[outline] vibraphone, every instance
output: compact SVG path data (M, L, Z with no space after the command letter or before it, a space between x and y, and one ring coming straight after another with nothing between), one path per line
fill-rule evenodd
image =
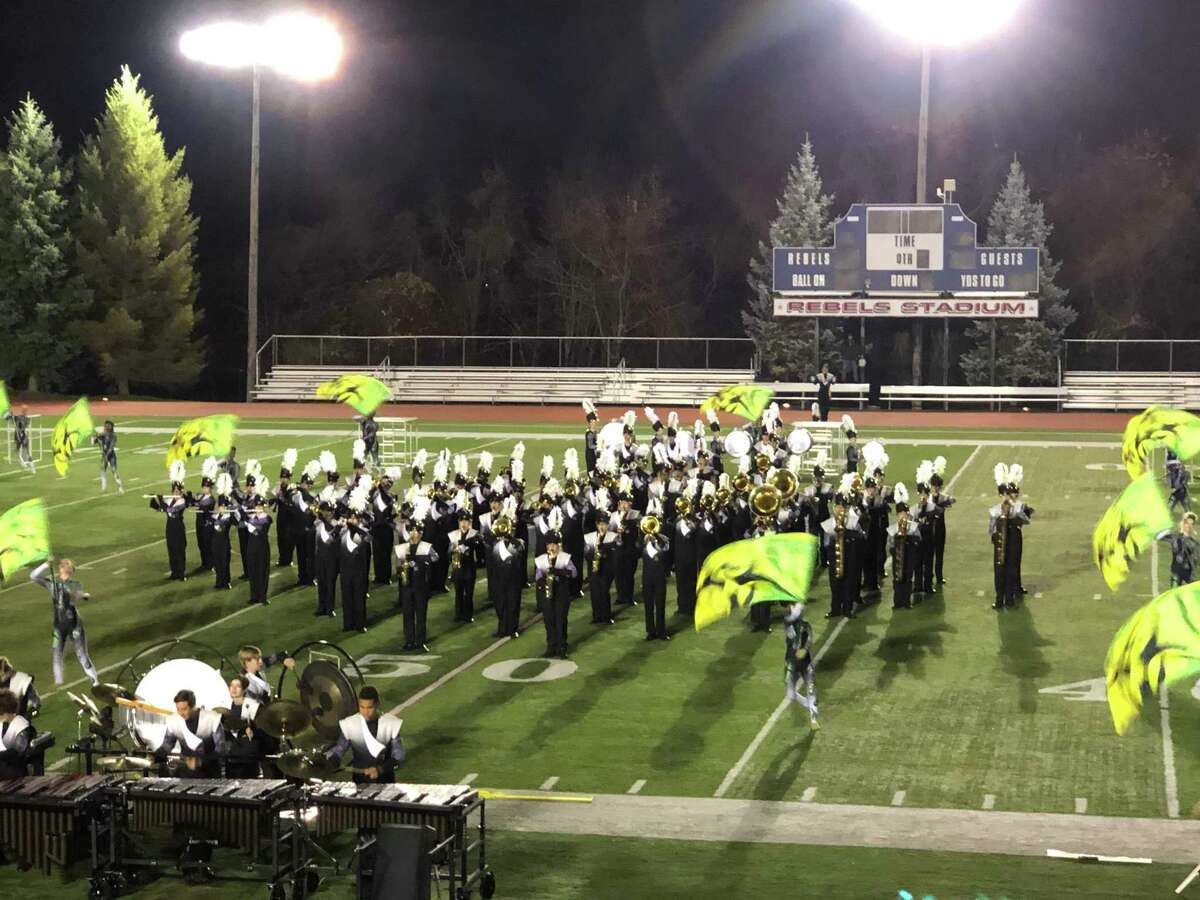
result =
M47 876L55 865L65 869L73 860L72 852L78 837L89 829L102 826L102 818L92 807L92 801L101 798L112 779L107 776L85 776L52 775L16 778L0 781L0 846L23 866L38 866ZM93 869L99 842L92 840Z
M436 835L431 853L436 870L448 880L450 897L466 897L487 875L485 860L484 800L468 785L360 784L345 782L327 782L307 789L308 804L316 810L315 831L319 837L351 829L373 829L385 824L420 825L431 829ZM471 834L475 828L479 836Z
M143 778L126 785L131 825L136 831L143 831L149 827L180 824L197 827L213 834L223 846L238 848L256 856L265 837L276 843L280 810L294 806L296 790L285 781L259 779L231 780L162 778Z

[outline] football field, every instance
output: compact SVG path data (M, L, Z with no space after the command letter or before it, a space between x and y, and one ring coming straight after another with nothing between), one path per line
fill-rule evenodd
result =
M339 619L314 618L315 589L295 587L295 570L272 568L270 607L249 607L246 581L217 593L207 572L180 583L168 581L163 519L141 495L168 489L164 448L177 419L133 418L116 422L125 495L99 491L97 453L83 449L61 480L46 459L33 478L9 466L0 471L0 510L37 495L49 506L54 554L71 557L92 600L81 608L94 661L108 681L136 651L178 636L210 645L234 660L241 643L257 643L268 653L322 638L342 644L401 717L408 756L398 780L589 794L802 802L877 807L1186 819L1200 797L1200 708L1187 689L1175 689L1122 739L1115 735L1104 697L1103 660L1110 639L1131 612L1167 586L1167 552L1142 559L1118 594L1109 593L1090 558L1091 528L1129 479L1119 460L1119 434L1086 432L861 427L860 439L881 438L889 451L888 483L908 482L921 458L946 455L950 509L944 589L911 610L892 611L890 592L854 620L826 619L829 587L822 581L811 604L822 729L813 734L804 710L783 705L783 628L757 635L740 614L697 633L674 612L674 587L667 588L671 642L645 642L642 607L621 607L615 626L591 626L587 597L574 601L569 628L570 660L543 660L544 634L527 590L520 638L497 640L481 582L474 624L454 624L451 595L430 601L430 653L404 654L394 586L371 588L369 632L344 634ZM73 653L66 653L67 684L56 690L50 671L50 609L46 594L22 573L0 586L0 652L34 676L46 703L36 725L59 736L46 761L60 771L74 763L62 753L75 734L77 716L63 690L87 688ZM987 510L995 500L995 463L1022 463L1027 502L1037 510L1025 533L1023 575L1028 594L1018 609L994 612ZM582 446L581 429L564 425L440 423L419 424L422 448L475 455L488 449L501 466L517 439L525 441L528 481L533 481L543 456ZM301 464L330 448L348 471L353 423L315 419L242 420L237 440L239 460L258 458L273 486L284 449L297 447ZM752 870L769 848L701 844L700 866ZM1055 896L1106 896L1081 868L1078 892L1060 867ZM731 896L729 881L716 875L691 889L692 896ZM1155 867L1165 894L1179 881L1175 867ZM639 852L610 837L614 857L639 858ZM189 571L199 564L189 512ZM1000 897L1005 885L994 880L978 887ZM599 837L571 844L584 857ZM553 896L532 891L506 894L500 870L501 896ZM192 461L188 487L199 484L199 463ZM555 896L609 896L565 889ZM283 696L298 693L290 675ZM1010 871L1029 872L1028 859Z

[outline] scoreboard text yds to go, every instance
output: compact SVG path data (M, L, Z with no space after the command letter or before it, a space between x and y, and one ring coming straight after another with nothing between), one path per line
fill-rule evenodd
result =
M987 297L919 298L898 298L784 297L774 299L774 316L813 317L897 317L906 318L929 317L996 318L1036 318L1038 314L1038 300L1031 298Z

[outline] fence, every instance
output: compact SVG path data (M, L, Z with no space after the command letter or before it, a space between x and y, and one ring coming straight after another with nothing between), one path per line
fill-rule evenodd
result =
M1200 372L1200 340L1148 339L1068 339L1063 342L1061 366L1062 371L1161 372Z
M623 362L633 368L756 368L754 343L747 338L623 338L544 336L529 337L441 335L417 336L362 336L272 335L258 351L256 381L275 365L339 365L377 368L386 358L392 367L456 367L477 366L582 367L615 368Z

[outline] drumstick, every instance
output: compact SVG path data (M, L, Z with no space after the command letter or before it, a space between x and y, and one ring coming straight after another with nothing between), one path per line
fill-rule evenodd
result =
M143 701L133 700L118 697L115 702L119 705L147 712L168 716L175 715L175 711L157 707Z

